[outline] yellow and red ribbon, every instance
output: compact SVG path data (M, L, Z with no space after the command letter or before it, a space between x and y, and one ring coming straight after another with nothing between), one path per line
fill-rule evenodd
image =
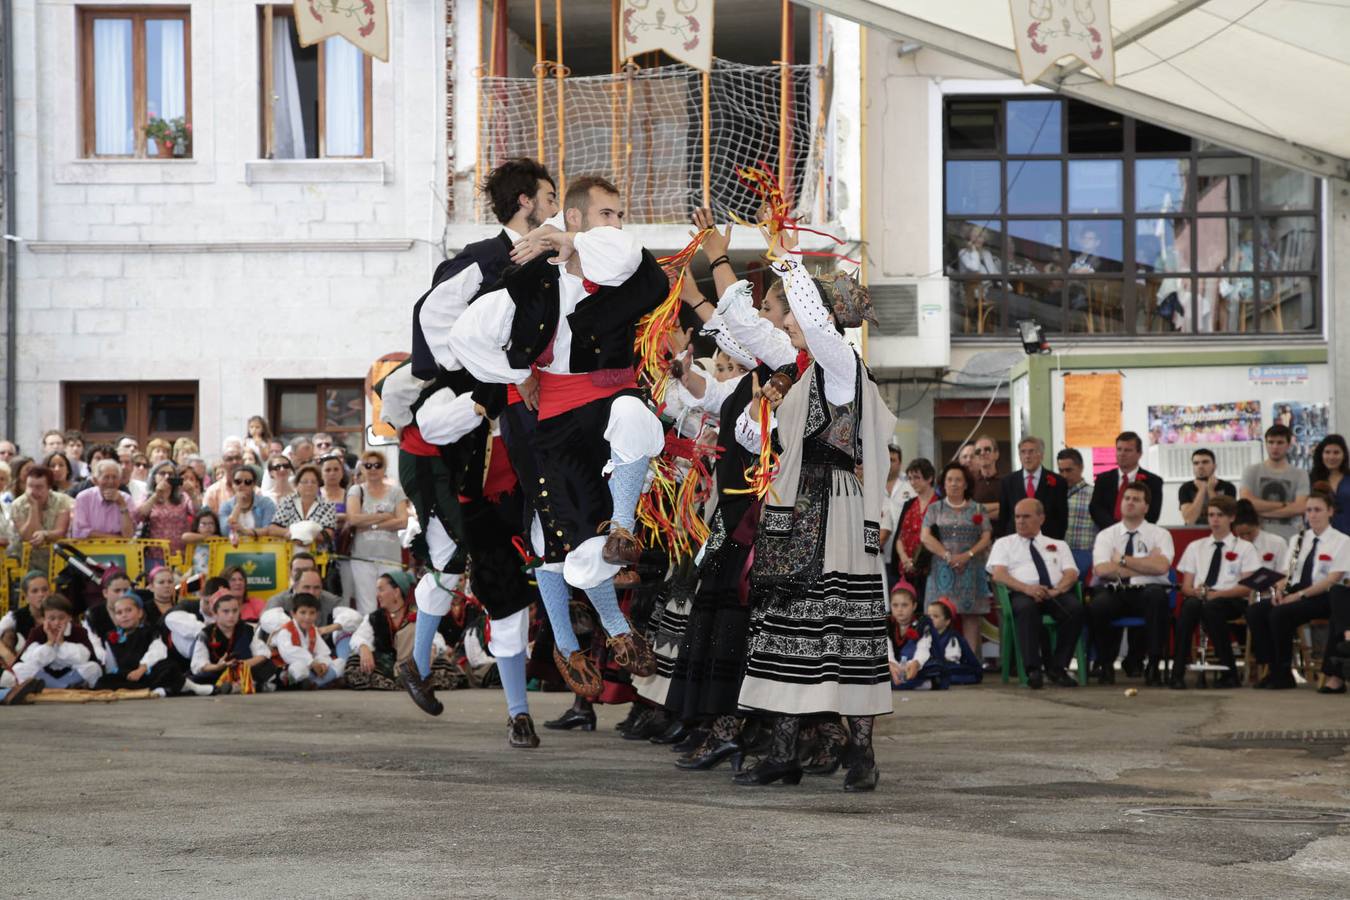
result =
M745 470L747 488L725 490L729 494L751 494L760 499L773 490L772 483L780 467L780 457L773 449L771 427L772 411L768 399L760 396L757 414L760 430L760 450L755 464Z
M684 248L675 254L657 260L670 278L670 289L663 303L638 322L635 348L638 359L637 377L647 385L654 402L661 405L666 389L666 376L669 370L668 339L677 327L682 303L680 295L689 264L712 228L699 231Z

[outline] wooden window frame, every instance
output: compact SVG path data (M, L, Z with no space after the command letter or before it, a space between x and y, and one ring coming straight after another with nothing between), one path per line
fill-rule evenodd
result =
M322 432L331 434L342 442L351 451L359 453L364 444L366 425L366 400L364 380L357 378L323 378L319 379L269 379L266 384L268 420L273 426L273 432L277 434L312 434ZM360 424L354 427L329 427L327 423L327 412L324 400L325 390L334 389L358 389L362 399L362 414ZM295 431L283 428L281 417L281 393L299 389L313 391L315 402L315 427L308 431ZM346 438L354 435L354 439Z
M262 157L273 160L275 151L275 132L272 96L274 90L271 60L273 51L272 23L276 15L294 19L293 7L289 5L263 4L260 9L260 48L259 62L261 90L259 108L263 140ZM364 152L358 156L328 156L326 149L325 41L320 41L317 46L318 60L317 85L318 109L316 142L318 150L318 159L373 159L373 70L372 57L363 53L363 138Z
M193 121L192 59L191 46L191 9L186 7L85 6L77 8L79 20L81 80L82 156L89 159L147 159L144 130L148 122L146 103L147 82L145 23L152 20L178 20L184 23L185 120L190 126ZM136 138L132 155L96 155L93 22L98 19L132 19L133 125ZM188 144L187 156L179 158L192 158L192 143Z
M172 442L177 438L185 436L200 444L200 386L198 381L92 381L64 381L61 385L64 406L62 419L67 430L82 430L86 443L115 442L123 433L135 436L142 447L153 437L161 437ZM126 432L113 433L84 431L80 417L79 395L90 392L123 393L127 395ZM162 432L150 430L150 395L159 393L191 393L193 397L193 419L194 427L192 431Z

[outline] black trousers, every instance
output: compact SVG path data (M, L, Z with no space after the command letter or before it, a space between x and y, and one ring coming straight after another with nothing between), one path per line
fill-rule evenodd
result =
M1181 605L1175 641L1175 658L1172 678L1177 678L1184 674L1196 628L1202 623L1221 665L1234 670L1236 663L1232 649L1228 623L1243 615L1247 605L1242 598L1201 599L1194 597L1186 597Z
M1048 668L1054 671L1066 670L1075 653L1084 626L1085 616L1083 604L1074 593L1062 594L1039 603L1030 596L1017 592L1010 592L1010 600L1020 649L1023 655L1024 667L1028 673L1040 671L1042 667L1042 637L1048 642L1048 636L1042 622L1042 615L1050 615L1058 627L1058 638Z
M1111 626L1112 621L1124 617L1143 617L1146 623L1143 629L1145 641L1140 643L1146 646L1150 659L1156 663L1166 655L1170 621L1167 588L1161 584L1136 586L1100 586L1094 589L1091 607L1092 635L1099 665L1113 665L1119 654L1123 628ZM1141 660L1143 646L1137 647L1132 635L1129 656L1135 660Z
M1350 603L1350 589L1336 584L1327 593L1275 606L1266 599L1255 605L1247 618L1252 631L1254 656L1261 664L1269 664L1275 672L1289 671L1292 667L1293 640L1299 627L1315 619L1331 618L1333 603L1338 607ZM1335 675L1335 667L1327 660L1333 648L1342 639L1334 626L1329 630L1327 643L1324 648L1322 670L1324 674Z

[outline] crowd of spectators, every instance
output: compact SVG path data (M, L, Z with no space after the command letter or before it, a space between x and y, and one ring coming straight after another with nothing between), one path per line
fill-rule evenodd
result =
M881 532L892 593L892 676L898 690L976 683L991 669L980 627L1010 610L1009 626L1030 687L1078 685L1070 670L1083 634L1094 680L1141 679L1144 686L1187 687L1187 669L1213 670L1220 688L1243 683L1234 646L1251 645L1247 680L1260 689L1294 688L1293 655L1299 626L1328 619L1320 692L1345 692L1341 660L1350 646L1350 589L1341 586L1350 570L1350 449L1335 433L1317 444L1310 474L1288 463L1292 434L1278 422L1265 433L1266 456L1234 484L1217 477L1215 453L1201 446L1192 453L1193 478L1179 486L1177 513L1194 538L1178 553L1173 530L1161 527L1163 479L1141 467L1143 440L1126 431L1115 442L1116 465L1088 482L1079 450L1062 448L1049 469L1043 440L1029 435L1017 444L1018 469L1002 472L997 441L981 435L941 469L922 457L906 464L893 444ZM134 437L87 445L78 432L47 431L40 453L26 457L12 441L0 441L0 544L15 558L27 547L29 569L0 628L0 653L22 675L22 660L49 685L145 686L169 694L296 686L394 687L393 666L407 654L414 609L400 535L411 515L409 503L379 450L350 453L325 433L278 441L260 416L252 418L245 438L226 438L218 459L208 460L191 439L152 439L142 451ZM64 538L134 538L165 540L185 570L175 573L152 551L143 585L104 575L101 604L55 594L46 577L53 545ZM295 552L287 587L266 602L250 596L243 570L212 571L210 543L257 538L288 539L334 555L325 578L309 552ZM458 677L450 641L440 640L436 678L446 687ZM185 576L207 579L196 597L181 605ZM1056 625L1053 642L1043 626L1046 617Z
M940 602L959 618L960 641L979 658L984 645L980 625L1010 610L1012 644L1000 652L1019 652L1029 687L1079 685L1069 670L1082 634L1093 680L1112 685L1120 677L1142 680L1142 685L1185 689L1189 670L1202 682L1230 688L1243 683L1234 642L1251 654L1246 680L1259 689L1285 689L1297 686L1292 657L1301 626L1327 620L1327 637L1313 650L1322 656L1320 693L1344 694L1343 661L1350 653L1350 590L1342 583L1350 573L1350 451L1341 435L1330 434L1315 447L1311 473L1289 464L1293 434L1278 422L1264 433L1265 458L1247 468L1237 486L1216 476L1216 454L1202 446L1192 454L1193 478L1178 487L1178 512L1187 542L1179 552L1173 530L1158 526L1164 508L1164 479L1142 468L1143 439L1133 431L1120 434L1115 443L1115 466L1087 481L1082 453L1071 447L1056 452L1054 472L1045 466L1045 444L1039 437L1026 436L1017 444L1018 468L1000 472L998 444L987 435L965 444L941 471L923 457L904 466L899 448L892 445L888 487L890 503L881 526L892 590L892 675L898 689L933 685L925 636L948 617L931 605ZM908 663L917 649L924 667ZM1052 647L1045 620L1055 624Z

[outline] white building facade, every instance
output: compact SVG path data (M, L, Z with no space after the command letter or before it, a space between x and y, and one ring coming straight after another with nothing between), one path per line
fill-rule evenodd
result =
M367 61L329 43L306 49L294 41L289 4L268 9L250 1L127 5L19 0L14 5L17 280L17 438L29 452L47 428L81 428L93 439L123 431L140 436L189 434L211 454L225 435L242 433L249 415L268 415L282 431L334 430L358 447L363 415L361 381L376 357L408 348L409 310L442 255L446 191L447 25L443 4L391 3L391 62ZM191 141L174 140L174 157L159 158L159 143L142 137L154 117L191 122Z

